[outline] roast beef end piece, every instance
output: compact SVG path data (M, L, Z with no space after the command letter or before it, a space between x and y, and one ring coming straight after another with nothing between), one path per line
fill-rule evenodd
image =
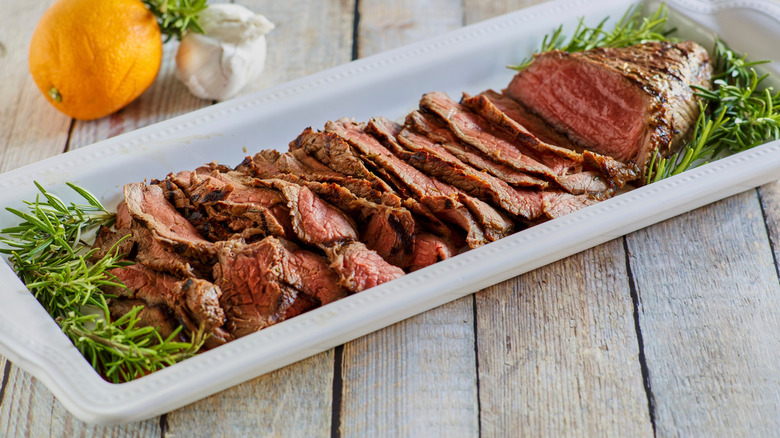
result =
M219 303L221 291L217 286L205 280L190 278L177 283L172 292L173 300L172 307L180 319L192 334L202 329L208 337L203 345L207 348L213 348L232 340L232 336L222 327L225 321L225 313Z
M557 51L548 52L538 55L530 66L516 75L504 92L585 149L610 156L622 162L635 162L644 176L651 158L657 152L665 157L673 152L695 122L699 112L698 100L693 93L692 84L709 88L712 70L706 50L694 42L660 43L649 43L618 49L601 48L573 54Z
M341 284L351 292L360 292L398 278L405 274L403 270L386 262L376 252L369 250L362 242L352 242L341 245L336 245L326 249L331 268L339 274Z

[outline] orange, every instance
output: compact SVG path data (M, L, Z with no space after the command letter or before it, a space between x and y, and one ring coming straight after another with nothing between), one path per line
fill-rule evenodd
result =
M106 116L124 107L144 92L153 82L160 68L162 56L162 41L160 29L154 16L140 0L58 0L44 14L35 30L31 42L29 56L29 68L34 81L50 103L62 112L76 119L89 120Z

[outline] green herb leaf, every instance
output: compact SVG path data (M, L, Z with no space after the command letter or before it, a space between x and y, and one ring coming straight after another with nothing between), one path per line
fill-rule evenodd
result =
M604 28L608 17L593 27L586 26L582 17L571 38L567 40L563 33L563 27L559 26L552 34L546 35L543 39L541 47L534 55L554 50L561 50L567 52L580 52L600 47L620 48L652 41L668 41L674 39L669 36L676 29L665 29L668 17L667 7L663 4L649 17L643 17L637 7L629 8L612 30L607 32ZM518 65L508 67L519 71L526 68L533 60L533 56L525 59Z
M207 0L142 0L147 7L156 17L161 30L162 34L166 36L166 42L173 38L180 40L187 32L206 33L198 21L198 14L208 7Z

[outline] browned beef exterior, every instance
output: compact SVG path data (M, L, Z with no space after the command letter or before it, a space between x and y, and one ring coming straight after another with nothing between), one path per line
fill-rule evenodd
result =
M154 185L146 186L142 183L133 183L124 186L124 197L129 212L133 218L146 226L152 233L155 238L166 244L170 245L175 252L198 258L209 258L214 252L213 244L201 236L193 225L177 212L175 208L166 200L160 187Z
M296 314L301 313L296 304L299 294L305 294L304 302L309 303L313 298L320 304L326 304L346 295L346 290L338 284L338 278L322 257L312 252L301 249L292 244L273 237L269 237L249 245L237 241L217 242L218 262L214 268L215 284L222 289L221 304L226 313L226 327L235 337L241 337L286 319L291 310Z
M710 87L712 69L706 49L693 42L687 41L675 44L652 42L620 49L600 48L573 54L557 51L538 54L530 66L516 75L504 93L518 101L583 148L612 157L623 162L635 162L643 174L656 151L663 156L669 155L689 132L698 115L699 107L691 85Z
M401 188L400 192L407 192L429 208L440 218L458 226L467 233L466 241L472 248L504 236L511 231L511 222L502 219L496 210L484 204L477 205L474 201L451 186L424 174L397 157L365 130L365 125L346 119L326 123L326 129L342 137L353 146L357 154L366 161L370 161L377 167L383 169L396 180L396 187ZM466 206L463 201L472 204Z
M488 122L478 115L466 109L442 92L431 92L425 94L420 102L420 107L440 117L460 140L468 144L494 160L505 164L523 172L541 176L554 181L558 174L555 170L542 163L538 155L527 150L520 150L513 143L498 135L496 131Z
M210 336L205 345L211 349L230 340L232 336L223 329L224 319L224 312L219 303L220 289L208 281L189 278L182 280L173 275L152 270L140 264L136 264L125 267L112 269L110 273L126 287L107 287L102 291L121 297L142 302L145 306L168 310L174 320L179 321L193 334L202 328ZM151 312L150 317L157 315Z
M600 160L604 165L591 169L599 172L587 171L589 165L599 162L594 160L587 160L580 154L575 151L547 143L540 140L526 128L511 117L513 110L521 105L493 91L497 105L484 94L473 97L464 96L464 105L470 108L511 136L515 143L538 152L543 157L542 161L560 174L556 180L563 188L573 194L581 194L586 193L599 198L606 198L611 196L610 192L613 187L621 188L629 181L636 179L638 175L634 165L620 163L608 156L601 156Z
M463 143L441 122L430 115L417 111L413 111L406 118L407 127L422 135L426 136L440 145L455 157L481 171L487 172L514 186L526 188L544 189L549 186L550 182L535 176L531 176L505 164L492 160L489 156Z
M415 222L436 235L448 239L452 238L451 231L434 213L431 209L417 200L398 193L374 173L377 169L370 170L351 149L349 145L342 138L335 134L327 132L317 132L307 129L294 141L290 143L291 150L289 154L302 163L306 163L307 157L310 164L312 158L334 172L345 175L347 179L340 180L334 179L318 179L308 172L303 176L319 181L330 181L343 185L357 195L378 203L382 203L389 206L402 206L412 212L415 217ZM261 161L262 157L255 156L252 161ZM370 188L364 185L370 183ZM316 164L309 167L316 168Z
M376 252L367 250L366 246L361 242L350 242L339 245L335 245L326 249L331 268L340 274L340 284L353 292L360 292L367 289L387 282L400 277L404 275L404 271L397 267L387 264Z

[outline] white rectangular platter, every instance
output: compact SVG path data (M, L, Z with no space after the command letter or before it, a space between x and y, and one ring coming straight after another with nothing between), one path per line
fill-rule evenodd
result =
M111 423L139 420L160 414L478 290L659 221L778 178L780 174L780 142L776 141L639 189L532 228L250 335L148 376L123 384L108 384L87 363L5 263L0 264L0 353L44 382L71 413L88 422ZM36 196L33 180L58 193L65 194L64 181L74 182L97 194L107 206L116 206L125 183L164 177L169 172L194 168L213 159L232 166L261 148L275 147L281 150L307 126L321 128L326 120L347 116L362 120L381 115L398 120L411 110L424 92L439 90L458 98L461 92L477 93L487 88L502 89L514 74L504 66L517 63L538 47L542 37L562 23L570 33L581 16L591 25L608 16L617 19L635 2L620 0L599 1L561 0L489 20L436 38L351 63L242 98L219 104L0 175L0 205L18 207ZM712 3L692 0L667 0L680 37L695 39L709 47L716 33L737 51L748 52L751 58L774 60L763 69L780 78L780 3L770 0L729 0ZM0 228L16 224L15 216L1 212ZM659 4L651 2L643 7L653 11Z

